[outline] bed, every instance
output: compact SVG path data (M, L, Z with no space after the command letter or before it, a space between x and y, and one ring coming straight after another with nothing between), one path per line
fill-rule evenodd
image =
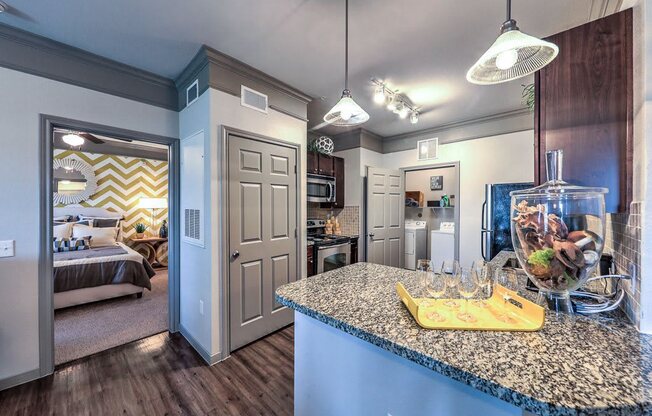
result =
M136 294L140 298L145 288L151 290L150 278L154 276L155 272L149 263L138 253L120 241L116 241L110 244L94 246L87 250L59 252L53 253L53 261L54 308L58 309L117 297ZM55 208L54 213L55 220L67 216L75 218L86 217L107 219L112 218L121 219L121 214L98 208L74 207Z

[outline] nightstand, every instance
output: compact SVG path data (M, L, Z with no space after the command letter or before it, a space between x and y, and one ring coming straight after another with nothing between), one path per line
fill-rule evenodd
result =
M145 237L143 238L131 238L130 240L133 244L132 248L143 256L152 266L167 267L168 265L168 238L152 237Z

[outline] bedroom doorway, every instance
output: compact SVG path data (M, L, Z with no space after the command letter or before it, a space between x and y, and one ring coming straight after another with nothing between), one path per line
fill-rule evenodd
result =
M178 140L76 121L43 116L43 197L44 213L41 217L44 233L43 251L44 267L40 284L41 332L41 371L43 375L51 373L56 366L165 331L177 332L179 319L178 282Z

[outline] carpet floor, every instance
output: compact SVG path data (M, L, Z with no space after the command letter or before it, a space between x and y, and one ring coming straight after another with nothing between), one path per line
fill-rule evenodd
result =
M168 330L168 270L157 270L157 274L151 279L152 291L145 289L140 300L134 295L67 308L55 311L54 327L55 349L55 365L64 363Z

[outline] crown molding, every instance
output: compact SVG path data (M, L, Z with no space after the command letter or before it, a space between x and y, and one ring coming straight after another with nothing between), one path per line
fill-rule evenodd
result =
M177 78L175 82L179 92L179 110L184 107L186 89L196 78L199 82L199 95L209 88L213 88L239 97L241 85L245 85L264 94L268 95L270 108L303 121L307 121L307 104L312 100L310 96L291 86L252 67L245 63L207 46L203 45L188 65Z
M4 24L0 23L0 66L7 68L117 96L176 111L178 106L176 87L172 80L86 51L78 48Z

